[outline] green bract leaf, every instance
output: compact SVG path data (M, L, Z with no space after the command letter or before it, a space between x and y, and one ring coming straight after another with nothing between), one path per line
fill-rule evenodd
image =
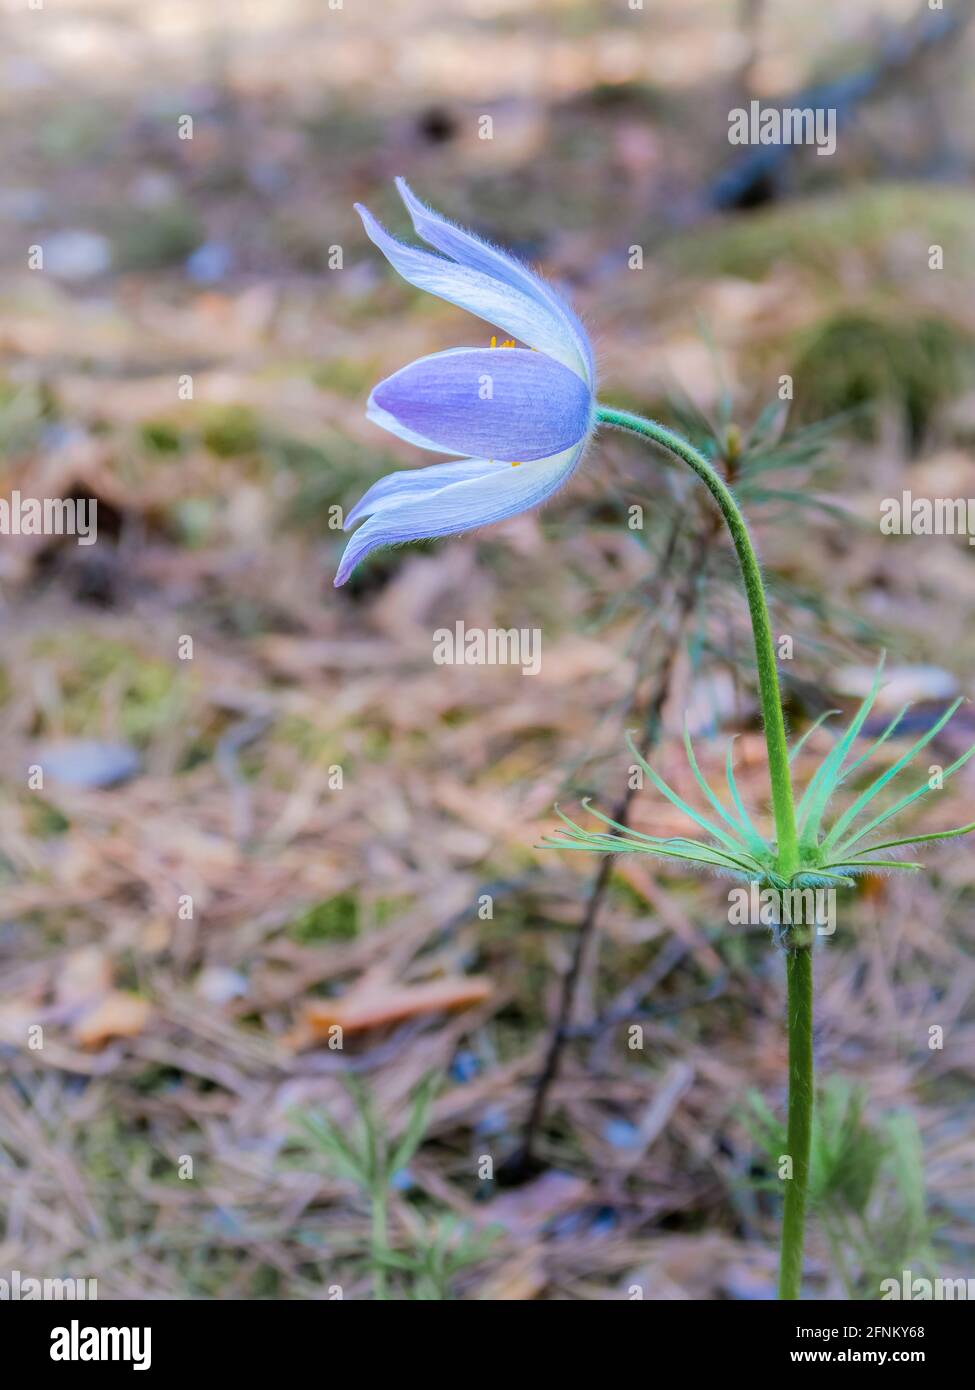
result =
M822 816L837 784L846 757L869 714L879 690L883 661L882 657L871 689L859 708L844 735L822 763L810 782L800 802L797 813L798 827L801 847L816 843Z
M727 747L725 771L732 806L724 804L702 773L686 724L683 738L689 769L696 783L722 824L713 821L690 806L646 761L627 734L627 746L656 789L711 838L704 840L681 836L664 838L642 833L606 815L584 799L581 805L609 830L589 831L555 808L566 829L544 839L542 847L608 854L641 852L662 860L678 861L779 888L832 884L853 887L856 875L881 870L918 871L920 863L878 856L889 850L975 832L975 824L856 847L876 829L932 789L925 783L857 829L857 820L873 801L943 729L962 702L956 700L913 745L868 785L825 833L819 828L831 796L895 734L909 706L902 707L866 751L848 763L849 754L875 702L880 686L882 660L870 689L850 723L812 777L799 804L800 835L798 868L789 878L780 873L775 845L758 831L739 793L733 767L733 739ZM793 758L817 729L836 711L827 711L802 735L789 756ZM975 755L975 745L944 770L941 784Z

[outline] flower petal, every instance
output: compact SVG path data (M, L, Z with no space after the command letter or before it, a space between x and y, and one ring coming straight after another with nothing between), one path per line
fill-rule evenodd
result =
M396 471L383 477L370 487L349 513L344 524L346 531L362 518L390 508L398 503L442 488L448 484L512 468L507 461L467 458L423 467Z
M408 497L403 493L397 502L375 512L351 538L344 553L334 582L336 587L345 583L355 567L366 555L379 546L458 533L494 523L537 506L551 496L571 474L583 453L584 443L551 457L514 467L510 466L462 481L452 482L436 490L418 490ZM418 470L417 479L432 470Z
M390 236L366 208L356 203L356 209L370 238L404 279L415 286L465 309L551 357L579 375L585 375L575 338L569 334L564 320L547 301L481 270L458 264L426 251L407 246Z
M499 247L495 247L473 233L458 226L417 199L403 178L396 178L396 185L419 237L456 262L496 278L528 295L551 310L560 319L569 337L574 341L584 376L592 387L595 377L592 351L585 329L571 308L543 278Z
M526 349L453 349L416 360L379 384L370 396L368 412L373 421L414 443L446 453L523 462L550 457L582 441L591 427L592 401L590 390L577 374L543 354Z

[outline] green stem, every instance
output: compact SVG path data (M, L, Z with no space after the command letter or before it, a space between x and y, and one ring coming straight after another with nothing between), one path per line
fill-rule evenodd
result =
M756 555L742 514L729 488L710 462L685 439L660 424L631 413L599 405L596 414L600 422L649 438L687 463L708 488L723 514L738 556L752 624L760 694L768 754L772 801L776 832L778 869L784 878L789 880L798 868L798 846L788 751L773 641L764 587Z
M789 1044L789 1084L787 1146L792 1160L792 1174L786 1184L782 1231L779 1282L779 1297L783 1300L798 1300L801 1295L805 1214L808 1183L814 1091L813 1072L813 973L811 947L786 950L788 1030Z
M769 766L772 805L775 824L777 870L788 883L800 867L795 812L783 711L767 600L756 554L743 516L727 484L705 456L681 436L654 421L613 407L596 405L596 421L639 435L661 446L687 464L705 484L723 514L737 554L750 613ZM789 1065L788 1146L794 1172L786 1190L780 1270L780 1298L795 1299L800 1295L805 1211L808 1180L813 1096L812 1014L813 985L811 947L807 942L787 947Z

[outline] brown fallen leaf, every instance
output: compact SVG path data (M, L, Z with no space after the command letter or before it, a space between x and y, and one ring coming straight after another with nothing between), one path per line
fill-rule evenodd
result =
M439 979L415 985L371 982L354 987L344 995L334 999L311 1001L305 1004L299 1021L288 1042L295 1048L307 1047L327 1034L332 1027L339 1026L346 1033L362 1032L422 1015L466 1008L484 1002L492 994L492 984L484 977L471 976Z
M142 1032L152 1012L151 1006L147 1000L133 993L120 990L112 990L93 1008L82 1014L72 1026L72 1036L77 1043L86 1048L98 1048L111 1038L136 1036Z
M529 1301L541 1295L548 1281L546 1272L540 1257L533 1250L519 1255L507 1263L483 1286L478 1295L479 1301Z

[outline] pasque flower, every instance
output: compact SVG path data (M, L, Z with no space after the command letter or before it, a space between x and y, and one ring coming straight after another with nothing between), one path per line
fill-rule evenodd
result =
M567 817L559 847L608 854L642 852L664 862L684 861L782 890L825 884L852 885L861 873L920 867L888 856L910 845L975 832L975 823L950 830L877 841L884 825L932 789L927 781L878 811L878 800L911 760L929 746L957 708L953 705L911 747L871 781L830 825L827 808L833 797L899 729L903 710L863 753L857 744L879 689L879 672L873 688L796 803L788 747L771 621L762 574L745 517L719 465L680 434L652 420L595 400L592 354L586 334L568 306L548 285L512 257L448 222L417 201L401 179L397 183L418 235L438 253L411 248L391 238L363 207L358 209L370 237L407 281L476 314L522 343L524 347L458 349L419 359L377 386L369 401L369 417L401 437L435 452L462 455L450 462L389 475L370 489L348 516L348 526L366 517L346 549L335 582L342 585L360 559L379 545L455 533L492 523L541 503L573 472L596 423L622 430L664 449L698 476L720 510L738 561L752 628L758 688L767 751L774 833L765 837L750 817L736 786L731 751L726 762L729 802L717 794L701 773L689 737L685 741L691 771L711 810L702 814L685 801L630 747L656 788L704 830L707 840L647 835L593 810L610 832L586 830ZM807 1194L809 1190L814 1086L813 1043L813 936L791 927L776 937L785 957L789 1078L786 1150L792 1165L784 1193L779 1290L785 1300L801 1295ZM975 758L974 746L943 770L942 782Z
M391 237L364 206L356 205L367 233L399 273L413 285L473 313L512 337L498 351L495 334L489 346L452 349L418 359L379 384L369 398L367 414L375 423L421 448L457 457L448 462L391 473L372 486L348 514L346 528L367 517L347 545L334 583L341 586L364 556L381 545L454 534L493 523L542 504L568 479L580 460L595 422L594 361L587 335L574 313L552 287L512 256L448 221L416 199L402 178L396 184L418 234L435 252L409 246Z

